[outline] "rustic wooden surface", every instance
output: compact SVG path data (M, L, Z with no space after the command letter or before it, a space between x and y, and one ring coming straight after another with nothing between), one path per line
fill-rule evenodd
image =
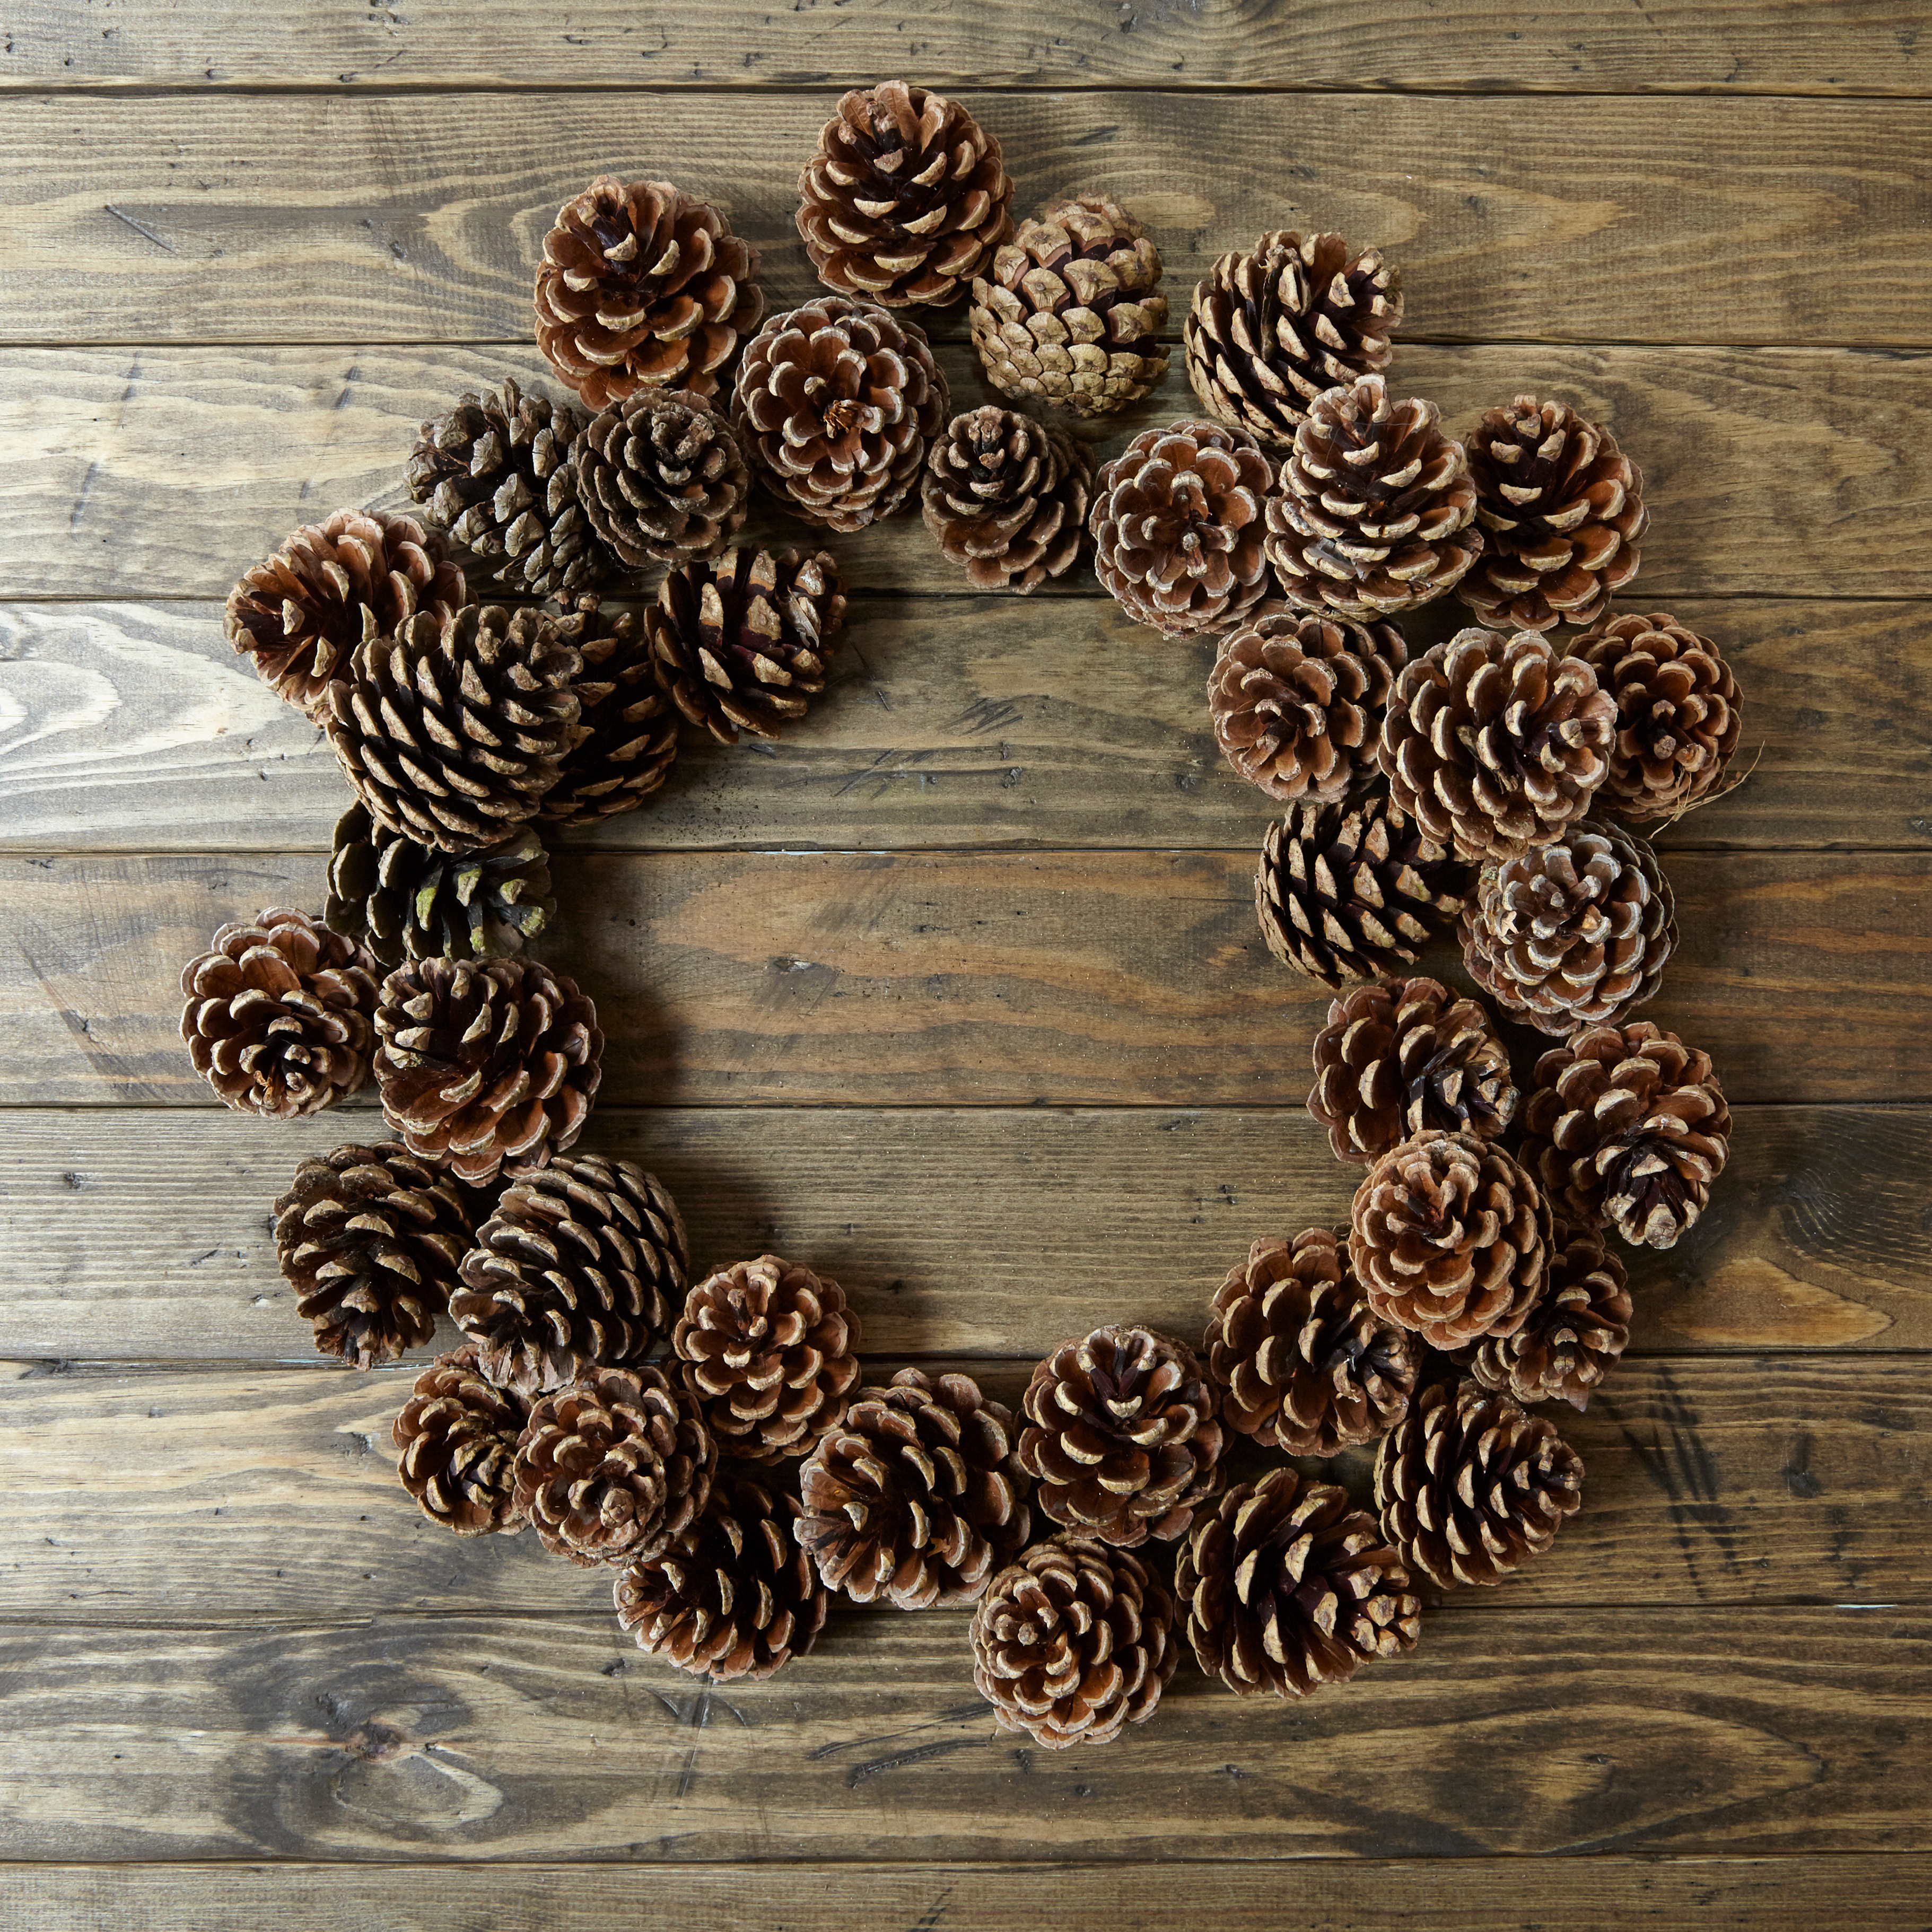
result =
M157 1925L498 1931L1066 1928L1925 1927L1932 1922L1932 142L1924 9L1895 0L1135 1L1100 4L580 4L16 0L0 34L0 1932ZM1193 277L1263 226L1336 226L1400 260L1409 304L1395 374L1458 426L1523 386L1606 416L1645 470L1654 520L1632 608L1671 610L1721 641L1746 684L1748 784L1663 836L1684 934L1655 1015L1716 1054L1737 1109L1732 1166L1690 1239L1636 1262L1631 1354L1570 1432L1590 1470L1586 1510L1528 1574L1443 1605L1413 1658L1289 1710L1232 1700L1185 1668L1156 1724L1104 1751L1054 1758L996 1734L970 1688L962 1617L854 1614L778 1680L709 1694L622 1641L600 1583L510 1542L441 1536L400 1497L383 1444L408 1369L356 1378L316 1361L274 1264L267 1207L296 1160L372 1124L368 1108L276 1130L214 1107L180 1052L174 975L218 922L272 902L314 903L341 790L326 747L236 663L218 626L227 584L293 524L347 502L394 502L413 428L466 386L544 379L526 324L530 265L554 206L598 169L668 174L730 205L782 302L811 286L789 224L795 171L840 88L898 73L962 92L1004 138L1023 204L1092 185L1132 201L1165 248L1177 322ZM1116 1314L1197 1330L1209 1289L1255 1234L1342 1216L1352 1180L1300 1108L1318 999L1266 957L1248 903L1267 802L1220 766L1202 714L1208 652L1129 626L1085 574L1028 602L973 596L909 518L837 544L856 594L826 699L777 747L687 749L658 807L565 844L554 958L586 980L612 1042L595 1144L648 1160L683 1201L700 1256L796 1253L848 1283L879 1367L944 1358L1009 1397L1046 1346ZM956 314L934 326L956 398L982 395ZM1189 406L1180 374L1102 446Z

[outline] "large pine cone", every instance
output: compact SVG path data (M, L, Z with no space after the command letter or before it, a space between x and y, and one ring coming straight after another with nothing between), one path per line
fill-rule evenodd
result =
M658 563L675 566L718 554L746 520L750 489L749 471L742 449L727 420L692 393L642 389L605 408L585 430L576 454L579 488L586 512L596 532L622 562L635 568Z
M1153 1714L1179 1662L1174 1601L1157 1576L1132 1554L1078 1534L1061 1532L1034 1546L994 1580L974 1613L971 1629L976 1684L1003 1730L1026 1735L1048 1750L1108 1742L1126 1724L1144 1723Z
M953 1373L930 1378L918 1369L904 1368L885 1387L862 1388L842 1424L822 1436L800 1473L804 1513L794 1531L800 1546L812 1556L825 1585L862 1603L883 1598L903 1610L976 1600L992 1576L1025 1545L1030 1523L1027 1478L1013 1450L1012 1414L1001 1404L986 1400L970 1377Z
M988 405L955 418L932 446L921 487L924 521L950 560L964 567L974 585L988 590L1010 589L1023 594L1072 568L1078 558L1093 476L1091 456L1063 432L1028 417Z
M1086 194L1056 202L1020 226L973 286L970 333L988 380L1001 393L1022 401L1044 401L1086 418L1114 413L1150 394L1167 373L1169 356L1159 338L1168 319L1168 302L1158 288L1162 272L1160 255L1137 220L1110 196Z
M344 674L355 647L371 637L389 633L421 610L440 622L449 617L467 601L464 577L440 536L409 518L346 508L333 513L322 524L300 527L268 559L246 573L229 596L225 611L226 634L238 653L249 656L262 680L319 724L326 722L329 682Z
M1346 1682L1364 1661L1396 1657L1414 1646L1420 1633L1420 1606L1402 1559L1372 1515L1354 1507L1341 1487L1304 1480L1291 1468L1278 1468L1228 1490L1199 1520L1177 1560L1176 1592L1184 1607L1187 1636L1202 1669L1238 1694L1304 1697L1325 1684Z
M1560 1398L1581 1411L1587 1407L1590 1394L1625 1350L1633 1306L1623 1263L1609 1252L1597 1230L1569 1223L1558 1216L1546 1288L1522 1325L1508 1337L1487 1336L1473 1352L1469 1372L1484 1388L1506 1391L1525 1406Z
M1487 1334L1509 1335L1521 1325L1545 1286L1553 1237L1550 1207L1532 1173L1500 1148L1471 1135L1429 1130L1404 1142L1378 1160L1358 1186L1352 1208L1350 1258L1371 1307L1382 1318L1419 1334L1430 1346L1447 1352Z
M958 104L929 90L896 80L846 93L821 134L818 152L800 175L796 226L819 278L830 289L892 307L950 304L963 293L1007 232L1012 184L1004 170L1000 144Z
M368 1080L376 991L374 962L360 945L296 910L270 908L250 920L226 924L214 934L211 950L184 966L180 982L185 1000L180 1028L195 1068L230 1108L283 1119L318 1112L358 1090Z
M767 1254L717 1271L691 1288L670 1338L686 1383L724 1454L746 1461L767 1462L808 1454L819 1438L843 1420L860 1370L860 1323L837 1282Z
M1383 1440L1375 1470L1375 1498L1384 1534L1411 1570L1445 1589L1457 1584L1493 1585L1550 1546L1564 1519L1580 1507L1583 1469L1581 1459L1546 1419L1527 1414L1512 1397L1466 1383L1437 1383L1423 1390L1406 1418Z
M280 1270L296 1293L297 1313L313 1324L317 1351L366 1370L428 1342L458 1281L458 1264L472 1238L471 1209L464 1190L397 1142L348 1146L300 1163L289 1189L273 1204Z
M462 1535L520 1531L526 1519L515 1498L514 1474L516 1447L528 1418L529 1403L514 1391L496 1388L478 1371L474 1350L465 1346L439 1357L423 1371L392 1430L402 1484L432 1520Z
M476 1184L494 1179L506 1162L518 1172L538 1168L577 1141L601 1082L604 1040L592 1004L569 978L528 958L470 962L428 958L398 968L383 984L374 1020L380 1043L374 1064L386 1118L414 1153Z
M1730 1118L1720 1082L1708 1056L1649 1023L1589 1027L1540 1057L1524 1112L1524 1160L1535 1168L1554 1202L1588 1226L1606 1220L1630 1245L1668 1249L1699 1219L1726 1160Z
M1468 442L1470 472L1478 493L1478 517L1486 536L1483 556L1458 593L1485 625L1499 629L1546 631L1562 622L1589 625L1599 618L1612 595L1634 577L1640 562L1637 542L1647 524L1639 468L1623 455L1607 428L1588 422L1563 404L1521 394L1511 405L1486 412Z
M1197 419L1186 419L1142 434L1100 470L1088 523L1096 542L1095 570L1101 582L1132 619L1176 637L1229 628L1245 617L1273 588L1263 550L1263 506L1274 487L1270 466L1258 446L1245 432Z
M1334 1001L1313 1044L1316 1079L1307 1102L1310 1114L1328 1130L1332 1150L1338 1160L1372 1162L1406 1138L1430 1129L1472 1134L1486 1142L1498 1139L1513 1120L1519 1103L1507 1052L1484 1010L1474 1000L1456 998L1433 979L1417 977L1360 987Z
M1246 430L1266 445L1288 445L1317 395L1385 368L1393 353L1388 338L1403 314L1399 274L1373 248L1356 253L1338 232L1264 234L1250 253L1224 254L1196 287L1182 333L1188 374L1195 393L1210 414Z
M679 715L658 680L646 630L638 614L628 610L611 615L592 594L578 598L555 621L559 638L578 652L584 666L572 684L580 704L578 724L583 739L566 757L560 777L544 795L537 816L543 823L566 827L590 826L640 806L664 785L679 749Z
M1481 534L1472 527L1477 499L1462 446L1443 435L1436 405L1422 400L1393 401L1381 376L1367 376L1324 392L1311 401L1280 470L1279 491L1267 503L1266 554L1286 596L1294 604L1364 620L1408 610L1444 595L1461 580L1482 550Z
M1293 1238L1258 1239L1216 1292L1202 1348L1210 1376L1223 1393L1220 1413L1229 1427L1288 1454L1331 1456L1343 1448L1376 1439L1405 1413L1420 1370L1420 1348L1408 1331L1384 1321L1370 1307L1334 1232L1313 1227Z
M562 208L545 238L535 291L537 344L559 376L596 412L646 386L714 395L740 339L756 327L764 311L756 249L734 235L720 210L664 182L622 182L605 174Z

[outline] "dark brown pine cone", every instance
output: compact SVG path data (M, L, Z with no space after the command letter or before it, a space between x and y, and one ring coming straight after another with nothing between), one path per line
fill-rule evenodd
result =
M1109 1742L1127 1724L1142 1724L1151 1717L1179 1662L1174 1601L1157 1576L1132 1555L1082 1534L1061 1532L1031 1548L994 1580L974 1613L971 1630L976 1684L1004 1730L1024 1734L1048 1750Z
M1374 248L1354 252L1340 234L1281 232L1264 234L1250 253L1224 254L1196 289L1183 333L1187 370L1194 392L1210 414L1246 430L1266 445L1288 445L1316 395L1385 368L1392 353L1388 337L1403 314L1399 274Z
M1648 1022L1586 1028L1540 1058L1524 1112L1524 1160L1538 1172L1553 1202L1588 1226L1606 1221L1630 1245L1668 1249L1699 1219L1726 1160L1730 1118L1720 1082L1708 1057Z
M474 1350L465 1346L437 1358L416 1379L412 1394L392 1426L401 1484L432 1520L462 1535L515 1532L524 1528L525 1517L514 1497L514 1468L517 1444L528 1418L529 1403L515 1392L495 1388L477 1371Z
M226 924L214 934L211 950L186 964L180 981L185 1001L180 1028L195 1068L230 1108L282 1119L318 1112L358 1090L369 1078L376 989L374 962L361 946L296 910L271 908L246 920Z
M859 1378L862 1327L838 1284L806 1268L769 1255L716 1271L691 1288L670 1338L686 1386L698 1402L723 1454L749 1462L767 1462L810 1453L818 1438L844 1419L850 1392Z
M897 1372L889 1386L862 1388L842 1424L822 1436L800 1472L803 1514L794 1532L801 1547L812 1556L825 1585L862 1603L883 1598L903 1610L975 1601L992 1576L1025 1545L1030 1523L1027 1478L1013 1451L1012 1415L1003 1405L986 1400L970 1377L952 1373L932 1378L910 1366Z
M1647 524L1640 470L1622 454L1607 428L1587 421L1564 405L1520 394L1511 405L1487 411L1468 442L1468 461L1486 539L1483 556L1462 584L1459 595L1486 626L1512 632L1549 630L1561 622L1588 626L1600 616L1612 596L1635 576L1640 561L1637 542Z
M1231 1428L1291 1455L1333 1456L1345 1448L1372 1441L1405 1413L1420 1364L1420 1347L1408 1332L1381 1319L1368 1306L1340 1240L1328 1228L1313 1227L1293 1238L1258 1239L1216 1292L1202 1348L1210 1376L1222 1394L1220 1414Z
M718 554L746 520L751 479L742 451L727 420L693 393L644 388L607 406L587 428L578 447L577 464L580 496L593 529L620 560L634 568L659 563L676 566Z
M558 637L579 653L584 666L572 684L579 700L579 728L585 735L564 759L560 777L544 795L537 816L544 824L571 828L596 826L610 817L637 808L663 787L679 749L679 714L658 680L646 626L634 611L607 612L593 594L578 598L555 620Z
M1063 432L1025 416L989 405L956 417L931 447L922 486L924 521L950 560L964 567L975 586L1025 593L1048 578L1064 574L1078 560L1093 474L1090 456Z
M476 1184L493 1180L507 1162L515 1173L538 1168L577 1141L601 1082L604 1035L597 1026L594 1006L570 979L528 958L471 962L427 958L398 968L383 983L374 1021L380 1044L374 1064L386 1118L414 1152Z
M300 527L267 560L247 572L229 596L225 613L226 634L238 653L250 657L262 680L319 724L327 720L328 683L345 673L354 648L370 638L392 632L420 610L439 622L451 617L467 600L464 576L448 556L442 538L411 518L344 508L320 525Z
M1202 1670L1237 1694L1299 1697L1352 1677L1363 1661L1396 1657L1412 1647L1419 1635L1421 1607L1402 1559L1372 1515L1354 1507L1342 1488L1304 1479L1285 1466L1230 1489L1202 1514L1177 1559L1176 1593L1184 1608L1187 1636Z
M296 1292L297 1313L313 1324L316 1351L366 1370L428 1342L458 1282L460 1261L472 1238L471 1210L466 1190L394 1142L347 1146L301 1162L288 1190L274 1203L274 1227L280 1270Z
M1508 1337L1486 1337L1474 1350L1469 1367L1474 1380L1486 1388L1506 1391L1525 1406L1558 1398L1585 1410L1591 1394L1627 1346L1632 1306L1624 1264L1606 1251L1600 1234L1592 1228L1571 1224L1557 1216L1546 1288L1521 1328Z
M1581 1504L1582 1461L1546 1418L1528 1414L1512 1397L1466 1383L1437 1383L1421 1391L1408 1414L1382 1442L1375 1472L1375 1497L1384 1534L1411 1570L1445 1589L1459 1584L1493 1585L1550 1545L1562 1522Z
M800 175L796 226L818 278L830 289L892 307L949 304L962 296L1008 231L1012 184L1004 169L1000 144L958 104L928 89L896 80L845 94L821 134L818 152Z
M756 327L764 311L756 249L734 234L720 210L664 182L623 182L605 174L560 210L544 240L535 291L537 344L554 369L594 412L646 386L715 394L740 340Z

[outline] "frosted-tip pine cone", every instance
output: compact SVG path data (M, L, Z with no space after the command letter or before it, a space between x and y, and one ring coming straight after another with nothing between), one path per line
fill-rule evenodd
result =
M598 536L625 565L639 569L654 564L680 565L721 551L746 519L751 485L745 456L728 421L693 393L645 388L610 404L589 424L579 442L577 458L579 488L586 512Z
M528 1419L529 1403L515 1391L496 1388L478 1371L474 1350L465 1346L439 1357L423 1371L392 1430L401 1483L431 1520L461 1535L520 1532L526 1519L515 1498L514 1474L516 1447Z
M1026 593L1049 578L1063 575L1076 564L1082 545L1094 471L1090 454L1063 432L1022 415L988 405L955 418L931 447L921 487L924 521L950 561L963 566L977 588Z
M1486 1388L1505 1391L1526 1406L1558 1398L1586 1409L1592 1393L1622 1355L1628 1343L1632 1307L1624 1264L1607 1250L1596 1229L1568 1222L1557 1216L1547 1286L1523 1324L1508 1337L1486 1336L1475 1348L1468 1366L1475 1381Z
M578 698L580 740L566 756L559 778L544 794L537 815L542 824L571 828L590 826L640 806L663 787L679 750L679 714L658 681L646 626L634 611L608 612L595 595L578 598L554 620L559 639L579 653L583 665L572 687Z

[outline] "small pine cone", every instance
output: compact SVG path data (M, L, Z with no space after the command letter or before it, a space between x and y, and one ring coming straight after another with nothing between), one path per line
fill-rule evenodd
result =
M629 1564L615 1579L614 1592L619 1622L644 1652L712 1682L768 1678L794 1657L809 1653L824 1622L829 1599L809 1557L794 1540L801 1504L793 1493L772 1487L752 1472L720 1470L704 1512L657 1556Z
M1527 1414L1511 1396L1466 1383L1437 1383L1423 1390L1406 1418L1382 1441L1375 1471L1375 1498L1384 1534L1411 1570L1445 1589L1457 1584L1493 1585L1550 1545L1562 1524L1581 1504L1582 1461L1546 1419Z
M579 701L578 728L584 735L564 759L560 776L543 797L537 816L542 824L569 828L596 826L608 818L635 808L662 788L679 750L679 714L658 682L645 625L634 611L605 612L596 595L566 600L564 614L554 619L558 637L580 656L583 668L572 683Z
M1393 401L1381 376L1367 376L1326 392L1311 401L1280 468L1278 492L1268 501L1266 554L1285 594L1294 604L1364 621L1412 609L1444 595L1461 580L1482 550L1482 535L1472 526L1477 498L1462 446L1443 435L1436 404L1422 400Z
M809 1454L820 1437L844 1420L858 1375L861 1325L838 1283L770 1254L717 1271L692 1288L670 1338L685 1382L725 1455L764 1463Z
M1521 1326L1545 1286L1552 1237L1550 1209L1532 1172L1501 1149L1472 1135L1428 1130L1403 1142L1376 1162L1357 1190L1352 1209L1349 1256L1370 1306L1380 1317L1417 1333L1430 1346L1446 1352L1486 1335L1508 1336Z
M437 958L415 961L392 972L383 984L374 1019L379 1046L374 1065L386 1118L414 1153L476 1184L493 1180L507 1162L516 1173L539 1168L578 1139L600 1084L604 1036L597 1025L594 1006L570 979L528 958L469 962Z
M1293 1238L1258 1239L1216 1292L1202 1348L1211 1379L1223 1392L1220 1412L1230 1428L1288 1454L1327 1456L1377 1438L1405 1413L1420 1367L1420 1346L1406 1330L1382 1320L1370 1307L1348 1263L1346 1246L1326 1228L1311 1228Z
M1486 1389L1505 1391L1525 1406L1560 1397L1581 1411L1587 1408L1591 1394L1624 1351L1633 1306L1623 1262L1606 1252L1600 1234L1593 1228L1571 1225L1557 1217L1546 1289L1522 1327L1509 1337L1486 1337L1474 1350L1469 1367L1474 1380Z
M1268 830L1257 872L1255 899L1262 933L1272 955L1331 988L1387 975L1398 976L1431 935L1454 922L1465 904L1470 874L1462 862L1406 820L1378 790L1352 802L1323 805L1304 800Z
M1730 1118L1720 1083L1708 1057L1648 1022L1586 1028L1540 1058L1524 1112L1524 1160L1536 1169L1554 1202L1586 1226L1607 1221L1630 1245L1669 1249L1699 1219L1726 1160Z
M349 1145L301 1162L289 1189L274 1204L274 1227L280 1270L296 1292L297 1313L313 1324L316 1351L366 1370L428 1342L458 1282L459 1263L472 1236L466 1190L394 1142L373 1146Z
M973 284L970 322L972 338L988 382L1002 394L1022 402L1039 400L1088 418L1113 414L1152 393L1166 374L1169 357L1160 338L1169 313L1166 297L1158 291L1163 268L1158 250L1133 217L1108 196L1086 194L1056 202L1023 224Z
M344 674L354 649L370 638L392 632L420 610L438 622L448 619L468 600L464 573L449 558L442 538L411 518L346 508L333 513L322 524L298 528L271 557L247 572L229 596L225 611L225 633L238 653L250 657L261 680L318 724L326 722L328 683Z
M1735 677L1714 644L1664 614L1605 619L1575 642L1572 654L1590 665L1617 708L1616 742L1598 802L1633 823L1677 814L1716 792L1738 748L1742 728L1741 700Z
M1151 1717L1179 1662L1174 1600L1156 1575L1135 1556L1090 1537L1063 1532L1031 1548L994 1579L974 1613L971 1628L975 1684L1004 1730L1025 1735L1048 1750L1109 1742L1127 1724L1143 1724Z
M1168 428L1143 432L1099 472L1088 521L1096 542L1095 569L1100 582L1133 620L1177 637L1228 628L1243 620L1273 589L1263 548L1263 506L1274 487L1270 465L1257 444L1244 432L1198 419L1182 419Z
M432 1520L462 1535L518 1532L525 1526L525 1516L514 1498L514 1467L517 1444L528 1420L529 1403L518 1393L496 1387L478 1372L474 1350L465 1346L439 1357L422 1372L392 1430L402 1484Z
M964 567L980 588L1028 592L1049 578L1065 574L1078 560L1093 477L1091 456L1063 432L1029 418L989 405L956 417L931 447L922 486L924 521L950 560Z
M1031 1518L1025 1499L1029 1483L1013 1451L1012 1415L1003 1405L986 1400L970 1377L950 1373L933 1379L915 1368L904 1368L885 1387L862 1388L842 1424L822 1436L800 1472L803 1512L794 1532L800 1546L812 1556L824 1584L862 1603L883 1598L903 1610L975 1601L994 1573L1012 1559L1026 1543Z
M1564 405L1521 394L1510 406L1487 411L1468 442L1470 473L1478 493L1477 514L1486 536L1483 556L1460 586L1460 596L1486 626L1514 632L1548 630L1562 622L1589 626L1601 616L1611 597L1635 576L1640 561L1637 542L1647 525L1640 470L1622 453L1607 429L1586 420Z
M756 249L735 235L720 210L664 182L623 182L605 174L562 208L545 238L535 289L537 345L557 374L596 412L645 387L690 390L704 398L716 394L740 340L757 326L765 310Z
M1342 1488L1304 1479L1286 1466L1228 1490L1201 1518L1178 1557L1175 1592L1184 1606L1187 1636L1202 1669L1237 1694L1300 1697L1352 1677L1363 1661L1396 1657L1413 1646L1419 1635L1421 1608L1400 1553L1389 1545L1376 1517L1354 1507Z
M295 909L272 908L218 929L208 951L188 963L180 980L185 1002L180 1028L196 1069L232 1108L282 1119L316 1112L356 1091L369 1079L376 991L374 961L360 945Z
M818 151L799 176L796 226L818 278L829 289L891 307L949 304L960 297L1008 232L1012 183L1004 170L1001 145L960 105L927 89L896 80L847 92L821 133Z
M1288 446L1318 394L1384 369L1392 354L1389 337L1403 314L1399 274L1373 248L1356 253L1338 232L1264 234L1250 253L1224 254L1198 285L1182 332L1187 370L1194 392L1209 414L1244 429L1265 445Z
M586 514L598 535L622 562L634 568L661 563L674 566L718 554L746 520L750 489L749 470L736 436L726 419L694 394L646 388L610 404L590 424L578 446L577 464L580 490Z

